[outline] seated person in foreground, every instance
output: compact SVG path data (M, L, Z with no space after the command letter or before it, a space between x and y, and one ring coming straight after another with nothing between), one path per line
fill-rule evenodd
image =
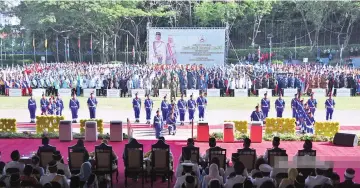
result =
M23 175L22 175L20 179L22 180L20 181L24 181L31 182L34 186L38 184L39 183L37 179L33 174L33 167L30 165L26 165L24 169Z
M195 147L194 139L192 138L188 138L187 141L186 147ZM179 163L182 163L184 159L183 160L182 154L180 154L179 159Z
M260 166L263 164L267 164L263 157L259 157L261 158L257 158L255 162L255 167L251 172L252 179L253 177L254 179L256 175L257 176L259 174L261 178L262 174L261 176Z
M6 170L10 168L15 168L19 169L19 172L22 173L23 173L24 167L25 169L25 164L21 162L19 162L20 158L20 154L18 150L14 150L11 154L11 159L12 161L7 163L4 168L3 171L3 175L7 174L6 173Z
M234 172L229 175L229 177L227 177L226 182L224 186L224 188L233 188L234 185L238 183L239 183L243 184L244 182L247 178L248 177L243 175L245 170L246 170L244 164L242 162L238 161L239 162L235 162L234 167Z
M318 185L328 184L332 185L330 178L324 176L324 175L328 169L329 168L316 168L315 170L316 176L308 176L305 181L305 186L308 188L312 188Z
M301 151L308 152L315 151L313 150L312 149L312 141L310 140L305 140L303 146L303 150ZM299 155L298 152L294 155L297 156Z
M345 172L344 173L344 178L345 180L339 184L338 183L338 188L360 188L360 184L355 183L353 180L355 176L355 170L352 168L347 168Z
M212 137L213 138L209 138L209 146L210 148L206 150L206 152L204 156L203 155L203 160L205 161L209 161L209 155L210 151L209 153L210 149L211 149L215 147L216 147L216 139Z
M88 180L92 172L92 166L89 160L89 155L88 153L84 153L84 157L83 160L84 160L83 164L82 164L80 169L80 173L75 176L77 176L81 179L79 180L83 182L89 181Z
M44 170L43 168L39 166L40 160L40 158L36 155L32 157L31 162L31 166L33 167L34 173L36 176L37 179L41 179L39 178L44 175ZM37 170L38 174L35 174L35 170L36 172Z
M223 188L223 184L217 179L214 179L210 180L209 185L208 183L208 188Z
M183 185L191 184L195 184L197 187L199 177L196 177L195 173L193 171L193 164L191 163L182 163L181 165L183 169L183 173L185 173L179 177L177 177L176 182L174 188L182 188Z
M243 148L242 149L238 149L238 154L239 152L250 151L255 151L256 153L256 150L250 148L251 142L252 141L248 138L245 138L243 144Z
M55 151L53 154L53 161L54 159L57 163L57 168L60 172L62 171L67 179L70 179L71 177L71 173L68 165L67 165L63 163L63 159L61 154L60 151ZM46 172L48 173L48 167Z
M214 179L216 179L221 183L219 184L223 185L223 178L224 177L220 176L219 168L218 165L214 164L211 164L209 168L209 175L207 175L203 178L202 183L202 188L207 188L209 184L210 181Z
M57 168L57 162L54 160L48 164L49 174L45 174L45 175L41 177L40 182L41 185L44 185L51 182L56 182L60 184L62 188L69 188L69 185L65 176L63 175L57 174L58 169Z
M263 157L265 161L268 161L268 150L273 150L280 151L284 149L279 148L280 142L280 138L278 137L274 137L272 142L273 148L265 150L267 151L265 152Z
M228 178L230 174L235 172L234 167L235 163L239 162L238 156L232 156L231 161L232 159L232 166L228 165L226 169L224 174L224 178ZM248 174L246 167L242 175L247 177L248 175Z
M260 188L261 185L265 182L270 181L274 183L275 185L275 180L271 178L270 179L270 174L272 170L272 167L270 165L266 164L261 164L259 167L261 174L262 177L256 177L253 179L252 180L253 186L257 186L255 187Z
M182 164L187 164L185 163L192 164L192 169L195 174L199 179L200 177L200 170L198 164L194 163L192 163L191 158L191 150L187 149L185 149L183 153L184 154L183 157L184 160ZM181 177L183 174L183 165L178 165L176 171L176 177Z
M113 164L112 169L116 169L117 167L117 165L118 157L114 151L114 147L112 151ZM108 140L105 139L101 142L103 143L107 145L108 145Z
M42 140L42 146L39 146L39 148L37 152L37 155L40 156L40 150L47 150L47 151L49 150L53 152L55 152L56 151L56 147L50 145L49 142L49 138L47 137L43 137Z

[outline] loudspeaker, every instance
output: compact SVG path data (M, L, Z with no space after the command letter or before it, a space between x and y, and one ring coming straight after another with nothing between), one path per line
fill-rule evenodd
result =
M333 142L334 145L343 146L347 146L354 147L358 145L358 138L356 134L340 133L336 133L334 137Z

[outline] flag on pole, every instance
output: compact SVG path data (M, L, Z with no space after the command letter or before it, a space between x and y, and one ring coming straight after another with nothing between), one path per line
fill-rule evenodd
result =
M48 45L47 38L46 34L45 33L45 40L44 45L46 49Z
M91 52L93 48L92 43L93 42L92 39L92 35L91 33L90 46Z
M33 46L35 49L35 42L34 33L33 35L33 39L32 44L33 42Z
M134 45L132 49L132 55L134 59L135 57L135 50Z
M78 36L78 47L80 50L81 45L80 34Z

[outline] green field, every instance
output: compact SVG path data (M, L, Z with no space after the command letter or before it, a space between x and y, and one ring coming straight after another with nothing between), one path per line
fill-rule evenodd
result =
M261 101L260 97L237 98L223 97L224 98L216 97L207 97L208 103L208 110L249 110L253 109ZM101 109L128 110L132 108L132 98L106 98L98 97L98 108ZM28 97L0 97L0 110L13 109L27 109L27 103ZM360 110L360 97L340 97L338 98L334 98L336 104L335 108L339 110ZM327 98L323 97L319 98L316 98L318 102L318 110L324 109L324 103ZM86 103L87 98L82 97L78 97L80 104L81 109L87 108ZM160 106L161 99L157 98L153 98L154 102L154 108L159 108ZM70 97L63 97L65 108L68 106ZM289 108L291 98L286 98L285 96L286 108ZM270 98L272 107L271 108L273 109L276 98ZM40 97L37 97L36 100L39 108ZM309 98L303 98L306 100Z

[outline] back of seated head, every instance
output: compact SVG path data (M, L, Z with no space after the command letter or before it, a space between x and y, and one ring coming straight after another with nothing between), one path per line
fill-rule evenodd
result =
M50 173L57 173L57 169L58 171L57 166L57 162L55 160L51 160L53 161L49 162L48 167Z
M215 157L213 157L210 162L209 166L212 164L216 164L219 168L220 166L220 162L219 158Z
M334 181L340 181L340 176L335 172L334 171L330 177L331 180Z
M266 164L266 162L264 158L262 157L260 157L256 159L255 164L255 169L258 170L259 170L259 166L262 164Z
M70 183L70 188L80 187L80 177L78 176L73 176L69 179L71 180Z
M21 185L20 184L20 175L18 174L12 174L10 177L10 186L13 187Z
M187 146L191 145L194 146L195 144L194 143L194 139L192 138L188 138L187 141Z
M107 139L103 139L102 142L103 143L107 145L108 145L108 140Z
M12 161L19 161L20 157L20 154L18 150L14 150L13 152L12 150L11 157Z
M262 183L260 187L261 188L276 188L273 182L271 181L266 181Z
M29 176L33 173L33 167L32 166L28 164L29 165L26 165L23 171L24 175Z
M45 137L42 138L42 144L45 145L49 145L49 138L45 136Z
M307 140L304 141L303 148L305 150L312 150L312 141L307 139Z
M165 139L162 135L160 138L159 136L159 140L162 140L165 144Z
M322 185L321 188L334 188L334 186L330 184L325 183L325 184Z
M51 184L52 188L62 188L61 184L57 182L51 182Z
M208 185L210 185L207 187L212 188L222 188L222 186L219 180L217 179L211 179Z
M60 151L56 150L58 151L54 151L53 153L53 157L52 155L53 160L60 161L62 159L62 155L61 155Z
M316 175L325 175L327 171L328 170L317 168L315 169Z
M253 184L251 180L250 179L246 179L243 184L243 187L246 188L253 188Z
M39 164L40 160L40 158L36 155L34 155L31 160L31 162L34 166L35 165Z
M47 183L42 187L45 188L53 188L52 184L51 183Z
M234 170L237 175L242 175L245 169L245 168L244 164L240 161L237 161L234 165Z
M245 138L243 143L243 147L246 148L250 148L251 142L252 141L248 138Z
M189 173L193 172L193 167L191 166L183 166L183 172L185 173Z
M273 147L278 147L280 144L280 138L278 137L274 137L272 143Z
M295 185L287 185L286 188L296 188Z
M88 161L90 157L88 152L84 152L83 158L84 162Z
M216 145L216 139L212 137L210 138L209 139L209 147L215 147Z
M241 183L238 183L234 184L232 188L243 188L243 184Z
M79 147L84 147L84 143L83 139L78 139L76 146Z

